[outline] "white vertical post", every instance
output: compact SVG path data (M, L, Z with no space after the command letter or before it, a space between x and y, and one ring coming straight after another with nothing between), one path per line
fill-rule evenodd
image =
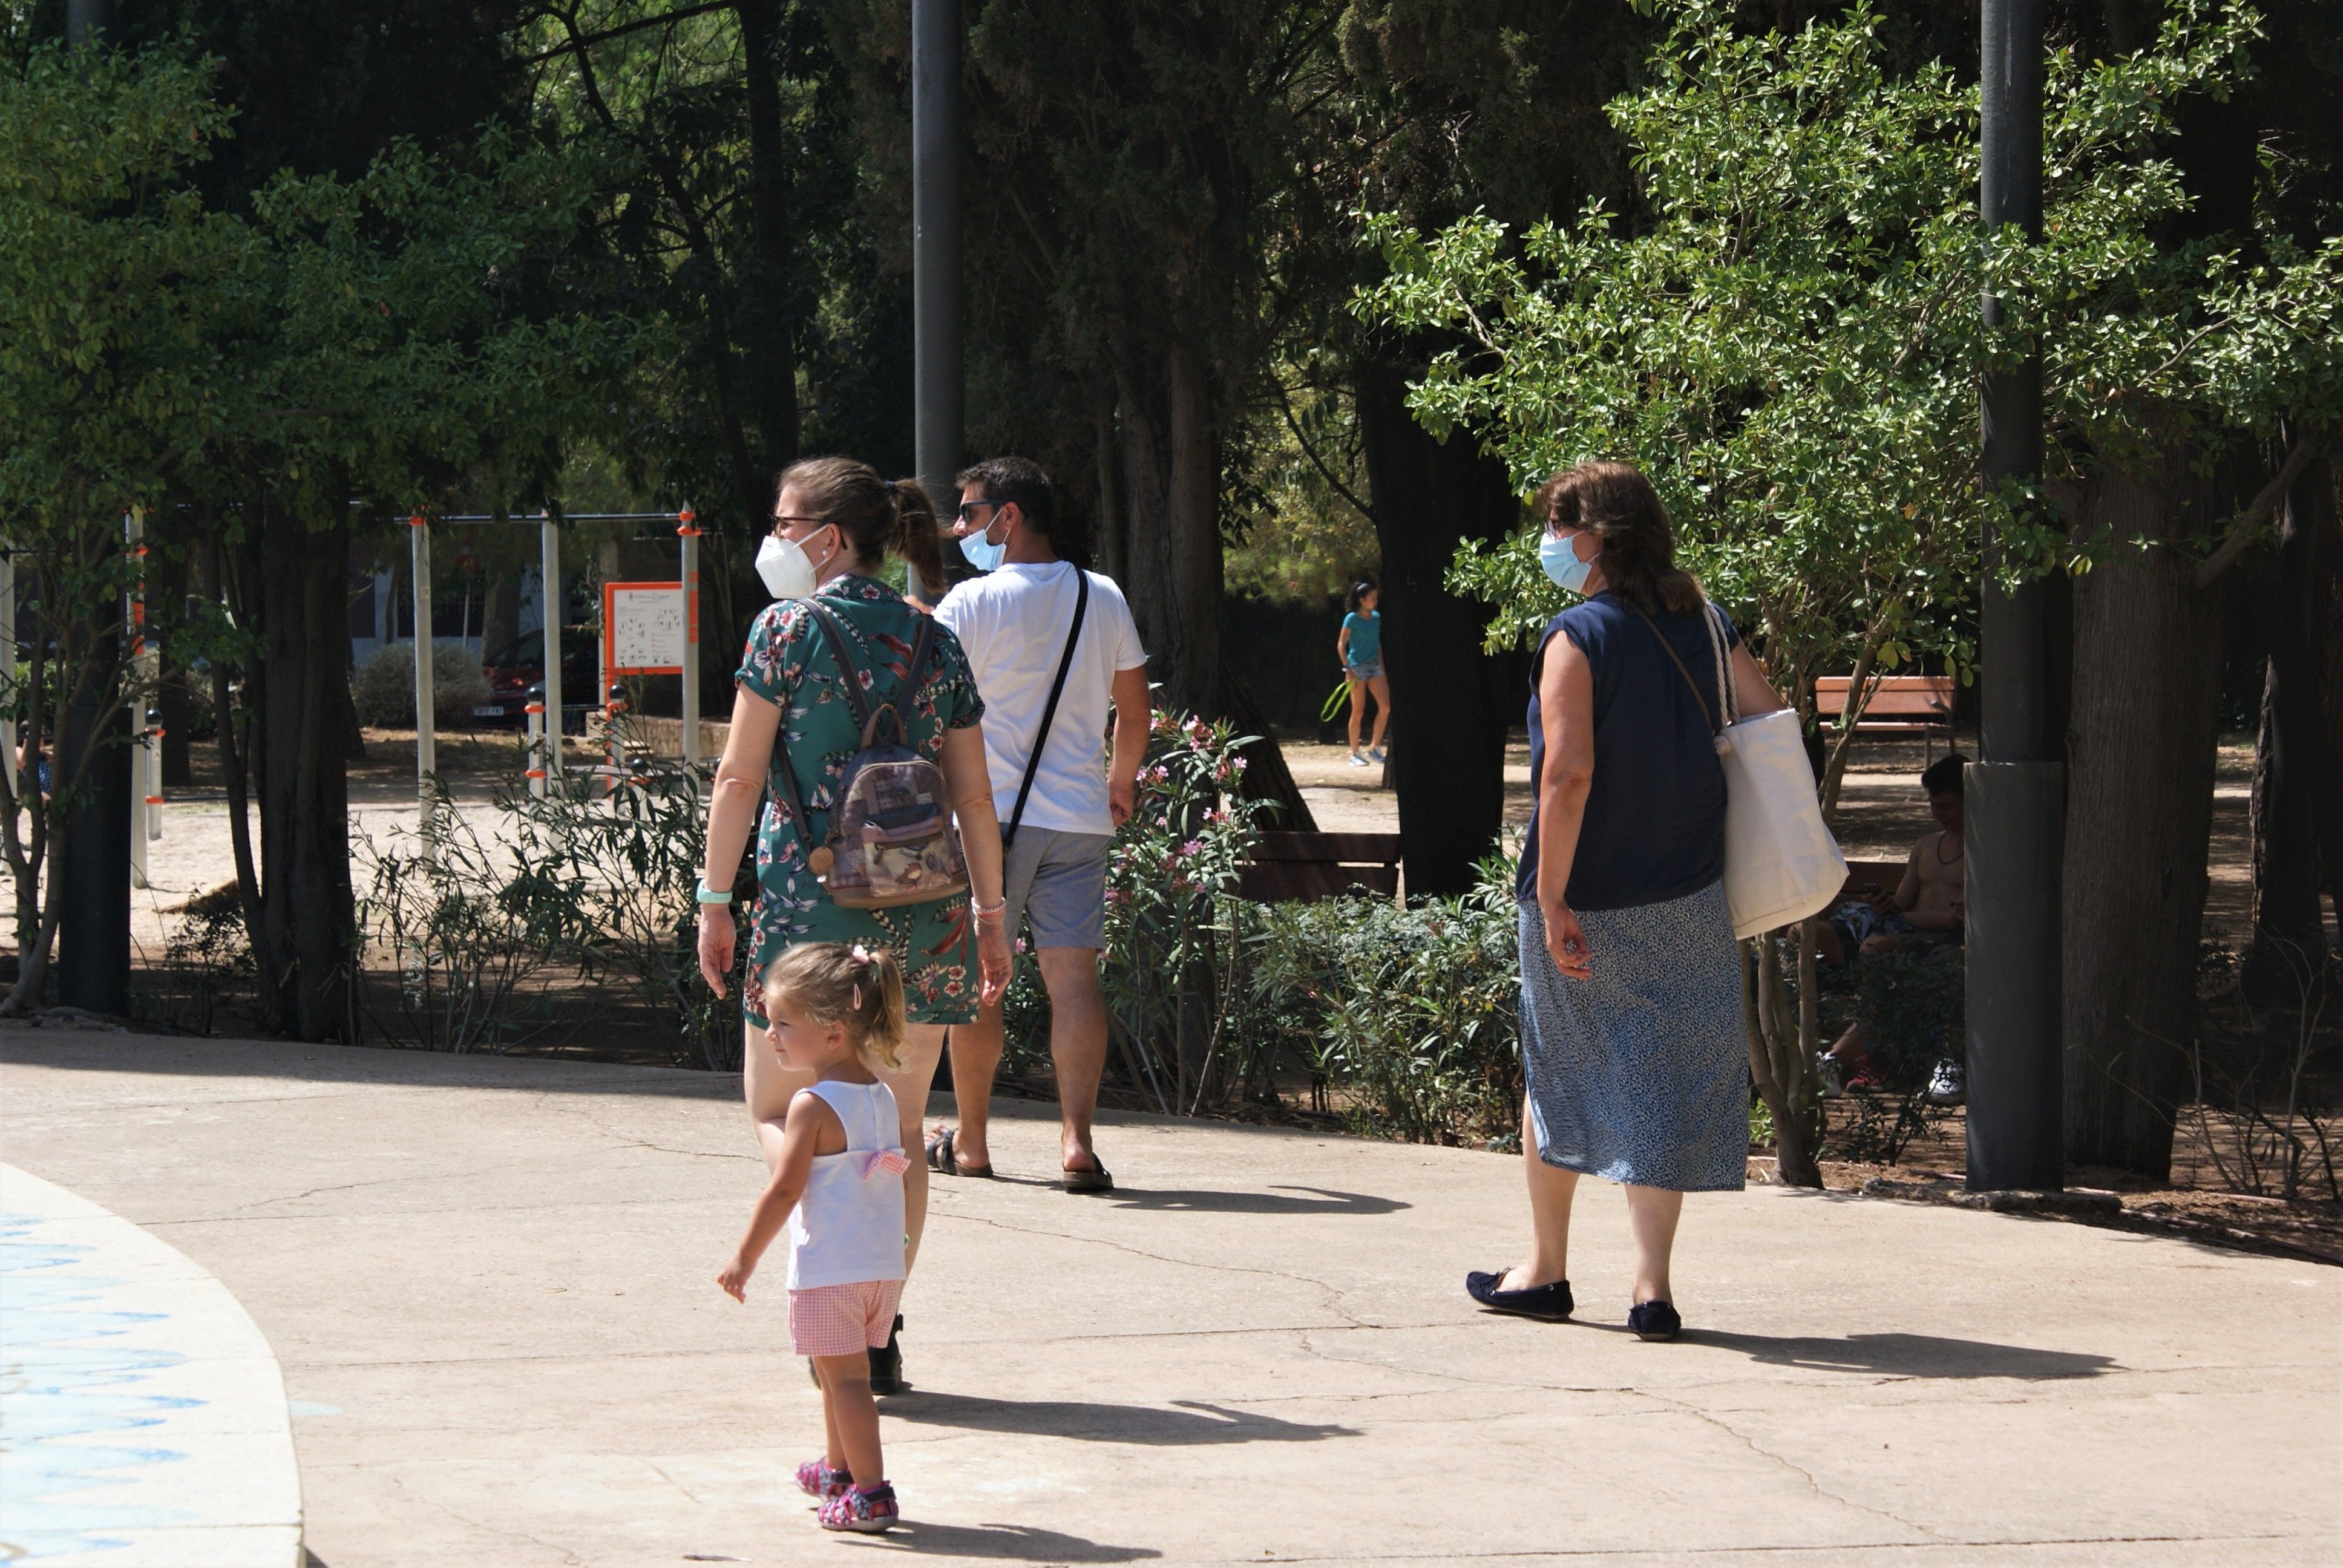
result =
M543 764L548 779L560 777L563 748L562 629L567 609L561 588L561 567L558 528L548 510L540 517L542 636L544 658L544 718L548 739Z
M547 796L546 739L545 704L533 701L526 706L527 741L526 745L528 792L532 798L542 799Z
M688 505L679 514L678 532L680 541L679 588L682 596L684 642L681 673L681 757L687 771L696 769L700 758L700 682L699 618L699 543L700 531L695 527L695 515Z
M410 517L411 563L413 582L416 713L417 720L417 768L421 828L427 836L431 832L430 785L436 768L431 622L430 548L427 518L419 513Z
M4 754L7 781L12 796L21 800L16 757L17 729L14 718L15 701L16 608L15 564L12 548L6 540L0 538L0 754Z
M135 508L126 516L124 528L126 546L134 574L125 598L125 620L130 634L130 662L127 677L131 744L129 761L129 831L131 886L147 889L147 799L155 793L147 696L144 679L149 661L145 628L145 547L143 539L143 510Z

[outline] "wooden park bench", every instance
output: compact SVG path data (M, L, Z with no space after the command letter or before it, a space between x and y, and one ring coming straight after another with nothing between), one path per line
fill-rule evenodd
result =
M1242 870L1239 889L1240 895L1257 901L1322 900L1339 897L1356 890L1384 898L1395 895L1399 888L1400 838L1398 834L1269 831L1262 834Z
M1877 680L1856 724L1856 735L1917 734L1931 743L1940 731L1949 745L1956 689L1951 676L1886 676ZM1827 721L1841 718L1849 699L1852 677L1818 677L1815 682L1817 716Z

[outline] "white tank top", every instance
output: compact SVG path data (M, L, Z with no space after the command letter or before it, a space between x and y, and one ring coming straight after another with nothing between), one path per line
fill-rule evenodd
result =
M814 1157L804 1192L789 1218L789 1289L904 1279L905 1203L899 1112L896 1098L885 1084L819 1081L809 1086L837 1114L847 1137L846 1151ZM880 1162L892 1155L894 1170Z

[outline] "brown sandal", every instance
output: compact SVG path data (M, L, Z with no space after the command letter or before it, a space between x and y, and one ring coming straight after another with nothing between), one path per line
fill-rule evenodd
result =
M1094 1167L1088 1170L1065 1169L1061 1171L1063 1191L1071 1194L1099 1194L1112 1191L1114 1183L1111 1175L1101 1161L1093 1155Z
M993 1168L989 1162L981 1165L966 1165L958 1161L954 1149L956 1130L940 1125L925 1141L926 1162L931 1170L941 1173L973 1179L993 1179Z

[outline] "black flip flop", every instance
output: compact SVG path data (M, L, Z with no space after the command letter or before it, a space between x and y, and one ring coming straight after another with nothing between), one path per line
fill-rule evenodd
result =
M1062 1170L1061 1174L1063 1191L1071 1194L1101 1194L1113 1191L1113 1180L1110 1172L1093 1155L1094 1167L1088 1170Z
M956 1129L940 1128L925 1141L926 1163L937 1172L972 1179L993 1179L994 1171L991 1164L964 1165L958 1161L955 1151Z
M1575 1307L1567 1280L1546 1285L1510 1291L1500 1289L1506 1270L1493 1272L1468 1271L1466 1285L1468 1294L1487 1310L1556 1323L1568 1319Z

